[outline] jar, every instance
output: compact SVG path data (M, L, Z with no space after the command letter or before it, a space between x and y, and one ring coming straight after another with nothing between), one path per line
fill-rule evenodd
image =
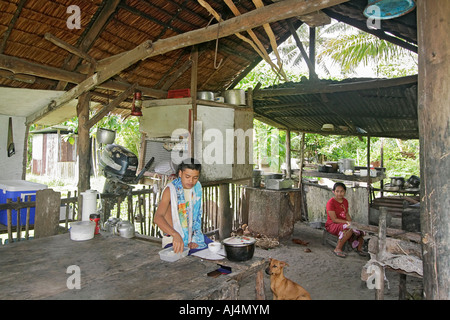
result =
M96 225L94 235L95 235L99 234L100 228L100 214L90 214L89 219L91 220L89 221L94 221Z

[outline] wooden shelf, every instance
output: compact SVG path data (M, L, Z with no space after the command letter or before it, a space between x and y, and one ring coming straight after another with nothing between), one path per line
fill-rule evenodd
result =
M376 176L378 177L371 177L366 176L362 177L358 175L345 175L341 173L329 173L314 171L302 171L302 176L318 177L323 178L327 178L333 180L353 181L374 183L382 180L386 178L385 174L379 175Z

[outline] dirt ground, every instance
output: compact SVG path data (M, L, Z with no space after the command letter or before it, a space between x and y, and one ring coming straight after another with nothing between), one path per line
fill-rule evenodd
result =
M355 252L349 252L346 258L339 258L332 253L333 247L329 245L322 245L322 229L315 229L304 223L298 221L294 228L294 232L291 238L281 242L276 248L267 250L256 248L255 255L266 258L273 258L285 261L290 265L284 269L284 276L298 283L306 289L314 300L375 300L375 290L368 289L366 284L360 277L362 268L370 257L361 257ZM398 293L399 275L392 271L386 271L384 300L398 300ZM239 294L239 298L243 300L250 300L255 298L255 287L254 276L242 282ZM422 279L407 276L407 291L411 294L420 295L423 286ZM271 300L273 296L270 287L270 276L264 273L264 279L266 299ZM310 243L306 246L296 244L291 241L296 238ZM312 252L306 252L305 248L309 248Z

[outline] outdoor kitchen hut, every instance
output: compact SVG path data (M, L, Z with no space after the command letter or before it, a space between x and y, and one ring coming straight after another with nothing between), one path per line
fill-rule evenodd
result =
M182 105L166 101L166 106L186 109L187 115L184 121L189 132L195 136L194 123L205 116L202 112L203 106L232 110L253 116L283 129L302 132L321 132L322 125L348 119L348 113L363 114L362 108L375 109L363 127L366 136L412 137L420 139L421 189L421 243L423 250L423 275L425 298L430 299L450 299L449 215L445 211L450 205L447 194L450 171L435 169L449 167L448 121L450 114L448 89L450 80L448 39L450 2L440 0L398 1L414 4L414 8L399 17L382 21L380 29L369 29L364 9L375 1L359 0L245 0L240 2L213 0L187 1L183 0L145 1L126 0L94 1L54 1L12 0L0 2L0 129L1 140L8 142L0 144L0 163L3 169L2 179L25 181L27 144L30 125L37 124L51 126L78 115L78 193L90 190L90 143L89 130L101 119L110 113L133 117L152 109L164 107L162 100L168 100L170 91L190 89ZM265 91L259 88L247 91L245 105L241 111L237 105L196 100L198 91L221 92L232 89L263 59L269 62L268 53L277 53L277 47L305 22L312 28L327 22L331 17L404 47L419 54L419 71L417 77L397 79L334 83L314 79L314 51L304 54L309 62L311 85L295 85L279 96L285 99L302 91L307 99L316 94L318 101L315 115L302 114L297 100L293 105L283 101L273 113L266 113L273 107L262 103L275 99L273 95L264 97ZM375 90L387 90L402 87L409 98L416 89L418 100L402 104L395 115L376 106L357 106L352 105L342 114L337 109L344 99L343 94L361 94ZM227 183L251 179L251 167L248 163L239 168L224 167L218 181L225 195ZM223 235L232 229L232 219L227 209L220 211ZM286 76L276 60L271 66L282 79ZM334 114L334 120L326 118L325 114ZM194 150L194 140L190 140L190 150ZM240 128L247 129L248 123L241 123ZM147 143L143 134L141 146ZM310 121L301 120L309 116Z

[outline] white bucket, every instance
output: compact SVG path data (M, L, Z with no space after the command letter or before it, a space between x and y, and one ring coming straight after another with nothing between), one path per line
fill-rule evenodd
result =
M83 197L82 208L82 221L89 221L89 217L91 213L92 214L97 213L97 211L102 209L101 202L101 198L100 193L99 193L95 190L85 190L87 191L80 193ZM97 196L99 196L100 200L100 206L101 207L97 208Z
M78 241L91 240L94 236L94 235L96 224L94 221L79 221L77 222L72 222L70 225L70 236L71 240Z

